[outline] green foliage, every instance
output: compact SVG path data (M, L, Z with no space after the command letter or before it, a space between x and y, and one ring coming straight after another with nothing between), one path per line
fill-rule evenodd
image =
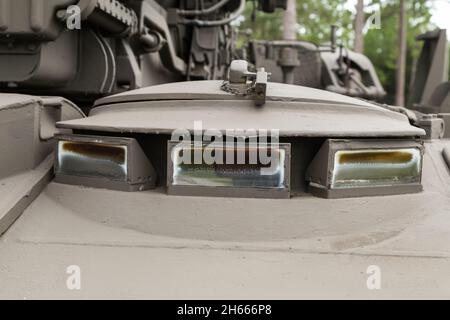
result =
M251 38L257 40L277 40L282 39L283 14L283 10L276 10L276 12L269 14L264 13L260 11L254 11L255 2L251 1L247 1L246 7L244 14L243 20L238 26L239 31L243 32L247 30L251 30ZM238 47L240 47L244 44L247 39L244 35L240 34L238 41Z
M399 0L381 1L381 29L370 29L365 36L365 43L364 52L372 62L383 85L388 94L385 100L389 103L394 103L396 78L397 60L399 51L398 40L399 12ZM427 0L409 0L407 4L407 55L406 78L406 91L408 94L414 64L420 52L421 44L415 40L415 36L435 28L430 22L431 16L430 10L431 8L431 1ZM406 99L409 97L407 93Z
M353 23L352 13L344 8L342 0L324 0L322 1L299 1L297 8L297 15L300 26L299 30L300 34L300 38L311 42L318 43L328 42L330 38L330 26L335 24L338 28L338 33L339 38L343 43L348 45L352 37Z
M348 44L352 38L353 20L352 13L344 8L343 0L297 0L298 39L314 42L318 44L329 41L330 37L330 25L337 25L339 28L338 34L343 42ZM282 28L283 10L278 10L273 14L268 14L258 11L256 13L253 22L252 17L254 4L253 1L248 1L246 10L244 16L244 21L239 25L239 30L252 29L252 39L263 40L278 40L282 39Z

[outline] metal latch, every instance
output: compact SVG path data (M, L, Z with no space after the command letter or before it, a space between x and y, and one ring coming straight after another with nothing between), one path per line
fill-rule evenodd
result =
M238 95L243 96L251 95L254 99L256 106L261 106L265 104L266 98L267 83L271 73L266 72L264 68L259 68L256 73L248 71L248 62L244 60L235 60L230 64L228 81L225 81L221 87L222 90Z

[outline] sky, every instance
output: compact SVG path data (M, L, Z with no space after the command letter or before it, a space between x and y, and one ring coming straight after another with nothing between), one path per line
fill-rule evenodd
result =
M450 41L450 0L433 0L432 19L431 21L439 27L443 29L447 29L447 36ZM347 0L346 7L351 10L354 10L355 5L357 0Z
M450 40L450 1L448 0L435 0L434 3L434 7L433 11L432 22L439 26L439 27L443 29L447 29L447 36Z

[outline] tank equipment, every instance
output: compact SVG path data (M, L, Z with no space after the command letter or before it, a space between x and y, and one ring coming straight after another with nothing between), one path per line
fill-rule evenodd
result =
M448 80L449 63L447 35L445 30L436 29L436 30L417 36L415 40L423 42L423 46L416 65L416 70L413 77L413 81L410 98L408 102L409 107L425 113L450 113L450 84Z
M450 129L450 83L448 79L449 62L446 30L437 29L415 37L419 41L423 41L423 46L418 60L416 63L416 69L413 77L411 93L408 103L409 108L417 111L422 119L421 121L427 125L427 137L432 135L437 136L450 137L450 130L445 130L446 127Z
M310 42L302 41L262 41L256 40L250 41L247 48L249 60L256 68L264 66L273 73L272 81L324 89L351 96L375 100L382 98L386 94L381 84L371 61L366 56L351 51L341 45L337 51L336 36L336 26L331 26L330 35L330 44L318 46Z
M0 92L23 93L39 95L59 95L70 99L88 110L95 99L111 94L155 84L184 80L225 79L234 51L235 34L229 24L240 15L245 7L245 0L184 0L176 3L168 0L78 0L20 1L0 0ZM283 6L284 1L259 1L262 10L270 10Z
M241 96L251 96L255 101L255 106L260 106L265 105L267 84L270 74L266 72L264 68L259 68L256 73L248 71L248 62L244 60L235 60L230 64L228 81L224 81L223 85L221 86L222 90Z
M365 55L351 51L340 45L338 50L334 52L321 52L321 59L323 63L322 84L326 90L361 98L372 100L376 100L380 99L386 95L372 63Z
M326 91L266 81L268 74L263 70L253 73L248 71L248 62L238 59L231 63L228 81L181 82L145 88L104 98L98 101L87 119L58 122L59 129L74 130L73 141L98 139L109 146L114 139L132 138L139 142L158 176L156 187L165 188L170 195L182 195L266 198L294 198L300 194L334 198L413 193L421 191L423 148L419 137L425 135L425 131L412 125L404 114L372 103ZM78 159L76 172L66 170L65 182L80 184L79 174L86 175L86 168L91 166L100 187L109 188L110 171L98 170L98 159L91 156ZM259 155L264 150L275 156L274 166L258 161L249 162L252 152ZM126 167L123 154L120 161L112 163L111 172L118 172L124 180ZM59 149L56 161L63 161L67 151ZM203 120L201 129L195 126L198 119ZM266 176L259 172L264 169L272 169ZM233 160L240 154L242 162L237 163ZM104 156L110 159L116 148ZM97 136L115 137L104 141ZM233 161L227 162L231 153ZM234 131L229 128L241 128Z

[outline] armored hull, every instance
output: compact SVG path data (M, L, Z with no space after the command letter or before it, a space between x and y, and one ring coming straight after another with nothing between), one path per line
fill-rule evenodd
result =
M311 194L305 172L326 139L339 139L365 141L422 141L425 130L412 126L405 115L367 102L328 92L302 87L268 83L266 101L263 106L255 106L251 96L241 96L221 90L222 81L206 81L155 86L99 100L88 117L68 116L54 126L55 134L134 138L138 141L153 136L152 144L140 143L144 149L161 157L150 157L158 177L155 187L142 191L117 191L108 184L93 187L80 182L60 183L53 180L51 150L34 163L2 177L2 188L10 191L1 222L4 229L20 216L2 237L0 251L2 258L1 274L1 298L213 298L393 298L448 297L448 249L449 170L441 151L449 144L445 139L423 141L422 191L381 195L377 192L363 196L355 190L351 198L328 199ZM283 199L225 196L167 194L167 177L164 173L168 142L174 129L181 128L194 132L194 121L202 121L203 129L279 129L280 142L291 144L290 197ZM383 290L368 290L366 269L372 265L379 266L383 273ZM82 290L69 290L66 285L67 266L78 265L82 271ZM15 108L38 108L39 102L15 104ZM39 135L41 126L32 126L30 121L30 131ZM6 121L1 128L12 129L13 121ZM12 106L1 108L5 116ZM36 139L32 133L26 139ZM28 188L17 188L21 183Z

